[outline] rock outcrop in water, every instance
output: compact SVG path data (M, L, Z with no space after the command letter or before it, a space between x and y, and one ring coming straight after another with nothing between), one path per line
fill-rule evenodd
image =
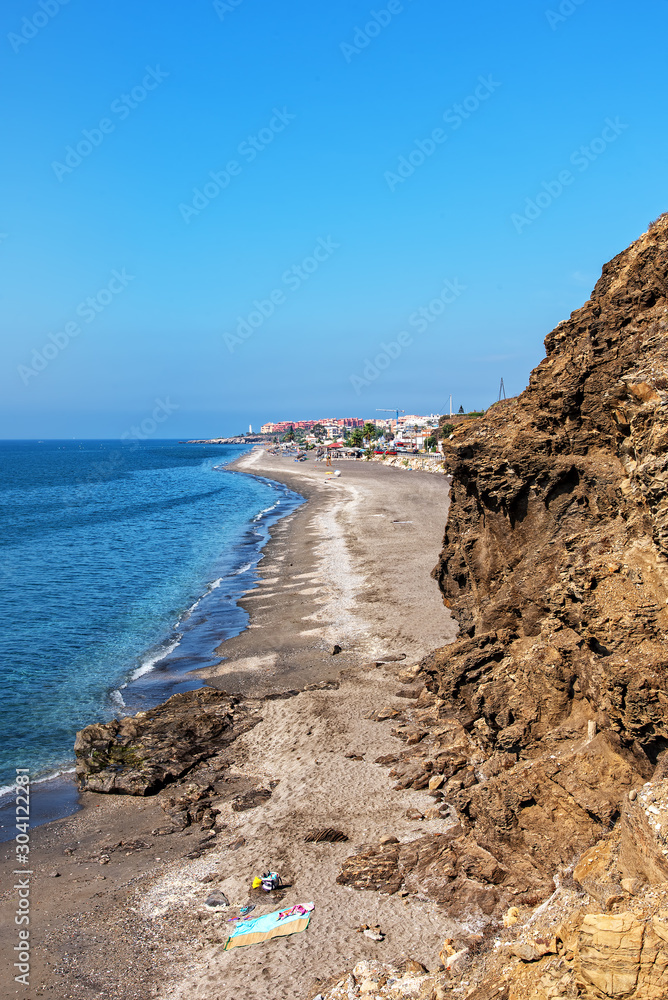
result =
M535 906L550 897L530 936L514 955L531 963L506 976L481 985L480 996L665 997L668 991L668 873L668 797L665 793L668 757L668 216L662 216L638 241L606 265L589 301L545 338L546 355L520 397L497 404L482 418L457 427L446 458L453 477L452 500L443 551L434 575L460 627L460 640L429 655L420 669L425 686L396 733L405 739L406 750L385 761L402 788L430 789L439 814L452 820L446 832L407 844L367 848L347 860L339 880L354 887L419 892L438 900L454 915L467 914L469 931L498 926L501 913L516 905L520 928ZM542 925L548 938L535 941Z
M162 788L189 773L195 766L217 754L240 734L256 722L236 698L231 698L226 692L203 688L195 691L175 695L156 708L104 724L92 724L78 733L74 747L77 761L76 770L80 788L88 791L146 796L154 794Z

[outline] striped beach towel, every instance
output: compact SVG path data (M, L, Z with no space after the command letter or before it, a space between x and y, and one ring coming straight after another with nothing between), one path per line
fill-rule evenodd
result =
M240 921L231 933L225 945L225 950L257 944L278 937L291 935L305 930L309 924L314 904L310 903L302 906L296 906L290 910L276 911L262 915L253 919Z

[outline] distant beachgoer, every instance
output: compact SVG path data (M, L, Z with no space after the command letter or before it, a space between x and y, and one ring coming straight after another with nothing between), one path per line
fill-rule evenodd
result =
M331 467L331 453L328 449L327 453L326 462L326 466Z

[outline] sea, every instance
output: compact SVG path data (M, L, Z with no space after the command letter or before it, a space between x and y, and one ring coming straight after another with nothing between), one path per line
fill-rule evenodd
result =
M17 768L28 768L32 782L34 824L76 809L73 745L77 729L152 707L173 694L202 686L188 671L222 661L215 651L222 641L243 631L248 615L236 602L253 585L271 525L301 504L304 499L281 484L226 468L249 446L188 444L175 441L0 441L0 648L3 676L0 704L0 841L14 835L10 796Z

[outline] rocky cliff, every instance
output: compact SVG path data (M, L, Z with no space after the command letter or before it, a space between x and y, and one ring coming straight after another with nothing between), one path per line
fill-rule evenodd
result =
M411 844L372 846L347 860L339 880L356 887L422 893L438 900L469 929L455 948L475 945L510 912L521 927L545 899L546 938L525 940L512 955L533 964L557 992L529 992L540 984L530 975L505 973L501 993L499 962L478 996L667 996L668 924L655 916L668 901L668 848L660 837L666 821L662 779L668 775L668 418L668 214L605 266L589 301L545 338L546 355L520 397L494 405L483 418L458 426L446 449L452 480L452 503L441 557L434 574L460 627L460 641L436 651L422 663L413 703L397 730L407 746L387 763L401 787L430 788L438 813L451 822L442 835L419 838ZM564 976L561 986L545 972L546 954ZM468 978L481 979L484 961ZM444 988L425 979L424 990Z
M634 244L606 265L589 301L545 338L546 358L532 374L528 389L519 397L493 407L484 418L456 433L450 447L453 499L443 553L434 574L460 625L462 638L455 646L435 652L425 667L429 687L474 739L486 759L509 754L519 763L501 774L458 794L459 815L487 830L486 838L524 852L527 864L548 866L579 845L577 838L594 836L616 821L621 797L638 778L649 779L668 744L668 701L665 644L668 625L668 418L668 219L665 215ZM523 769L522 789L517 789L518 765Z

